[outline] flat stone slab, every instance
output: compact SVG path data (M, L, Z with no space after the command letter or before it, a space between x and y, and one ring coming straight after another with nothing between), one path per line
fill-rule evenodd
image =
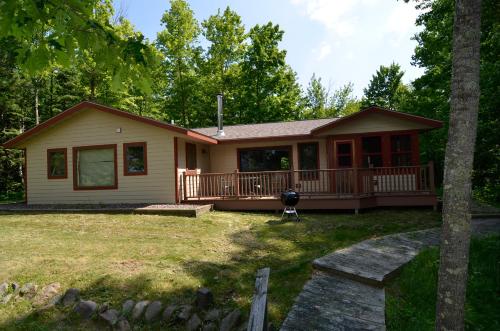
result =
M121 213L144 214L166 215L192 217L197 217L213 209L213 205L209 204L202 205L186 204L104 204L100 205L94 204L57 204L35 205L20 203L13 203L11 204L0 204L0 212L16 214L21 213Z
M347 248L336 251L330 254L314 260L313 265L316 269L332 274L338 275L375 286L381 287L396 273L407 263L413 259L423 248L439 244L439 229L432 229L402 234L391 235L375 239L366 240Z
M305 285L302 291L297 298L281 328L282 331L301 330L385 330L385 291L383 287L388 280L396 275L399 270L416 256L422 249L432 246L437 246L440 242L440 228L424 230L397 234L366 240L346 248L339 250L313 261L314 272L311 279ZM500 218L473 219L472 226L472 233L476 236L481 236L500 233Z
M316 272L311 280L307 282L302 291L297 298L290 312L282 325L281 330L288 331L297 330L385 330L385 294L384 289L374 287L341 277L320 272Z

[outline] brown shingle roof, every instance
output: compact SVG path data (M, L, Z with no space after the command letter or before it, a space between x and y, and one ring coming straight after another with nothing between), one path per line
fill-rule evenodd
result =
M245 139L266 138L290 136L298 136L309 135L313 129L317 128L335 121L338 119L336 118L328 118L324 119L320 119L296 121L267 123L255 124L235 125L224 126L225 137L217 137L215 138L222 141L226 140ZM194 131L210 137L215 137L217 131L217 127L209 127L205 128L201 128L191 129Z

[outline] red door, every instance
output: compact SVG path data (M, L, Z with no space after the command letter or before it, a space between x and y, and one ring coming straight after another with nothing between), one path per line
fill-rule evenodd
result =
M334 151L335 159L334 163L336 169L332 177L332 190L337 194L345 195L349 195L353 193L353 186L352 169L354 165L353 150L354 145L352 140L342 140L340 141L335 141L335 153Z

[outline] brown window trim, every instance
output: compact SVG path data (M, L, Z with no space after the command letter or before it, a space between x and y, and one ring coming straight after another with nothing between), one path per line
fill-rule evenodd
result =
M47 178L50 179L66 179L67 177L68 172L67 153L67 148L53 148L51 149L47 149ZM53 176L50 174L51 166L51 161L50 154L54 152L62 152L64 153L65 165L65 171L64 175L60 176Z
M186 170L196 170L198 166L197 153L197 148L196 144L186 142L185 147L185 158ZM188 146L193 146L189 148L194 148L195 154L194 153L195 159L195 164L196 164L195 168L188 168Z
M123 175L126 176L137 176L146 175L148 174L147 153L147 143L145 142L134 142L130 143L123 143ZM129 147L133 147L134 146L141 146L143 147L144 155L144 171L140 172L128 172L128 168L126 155L128 146Z
M287 150L289 151L290 161L290 169L288 170L281 170L284 171L291 171L294 169L293 154L293 146L291 145L280 145L278 146L261 146L253 147L237 148L237 168L239 172L241 171L240 164L240 152L242 151L255 150L276 149L280 149Z
M319 180L319 175L318 171L316 171L309 169L301 169L301 155L300 151L301 145L310 145L315 144L317 147L317 151L316 155L318 168L314 170L319 170L320 168L320 149L319 142L315 141L310 141L312 142L307 142L297 143L297 148L298 166L299 170L304 170L304 172L299 172L299 180L311 181L315 180Z
M117 157L117 144L109 144L105 145L100 145L82 146L72 147L73 173L73 190L79 191L80 190L109 190L118 188L118 180ZM113 147L114 151L114 160L115 180L115 184L112 186L105 186L83 187L78 187L77 182L77 154L79 150L100 149L108 149Z

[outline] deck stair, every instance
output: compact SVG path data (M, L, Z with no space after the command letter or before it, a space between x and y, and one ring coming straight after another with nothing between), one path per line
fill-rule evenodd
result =
M306 283L281 327L282 331L301 330L385 330L385 294L384 285L399 272L402 267L409 262L424 248L439 245L440 237L440 228L431 229L386 236L374 239L366 240L359 243L314 260L313 265L314 271L311 279ZM500 219L479 220L474 220L472 228L473 233L482 235L500 231Z

